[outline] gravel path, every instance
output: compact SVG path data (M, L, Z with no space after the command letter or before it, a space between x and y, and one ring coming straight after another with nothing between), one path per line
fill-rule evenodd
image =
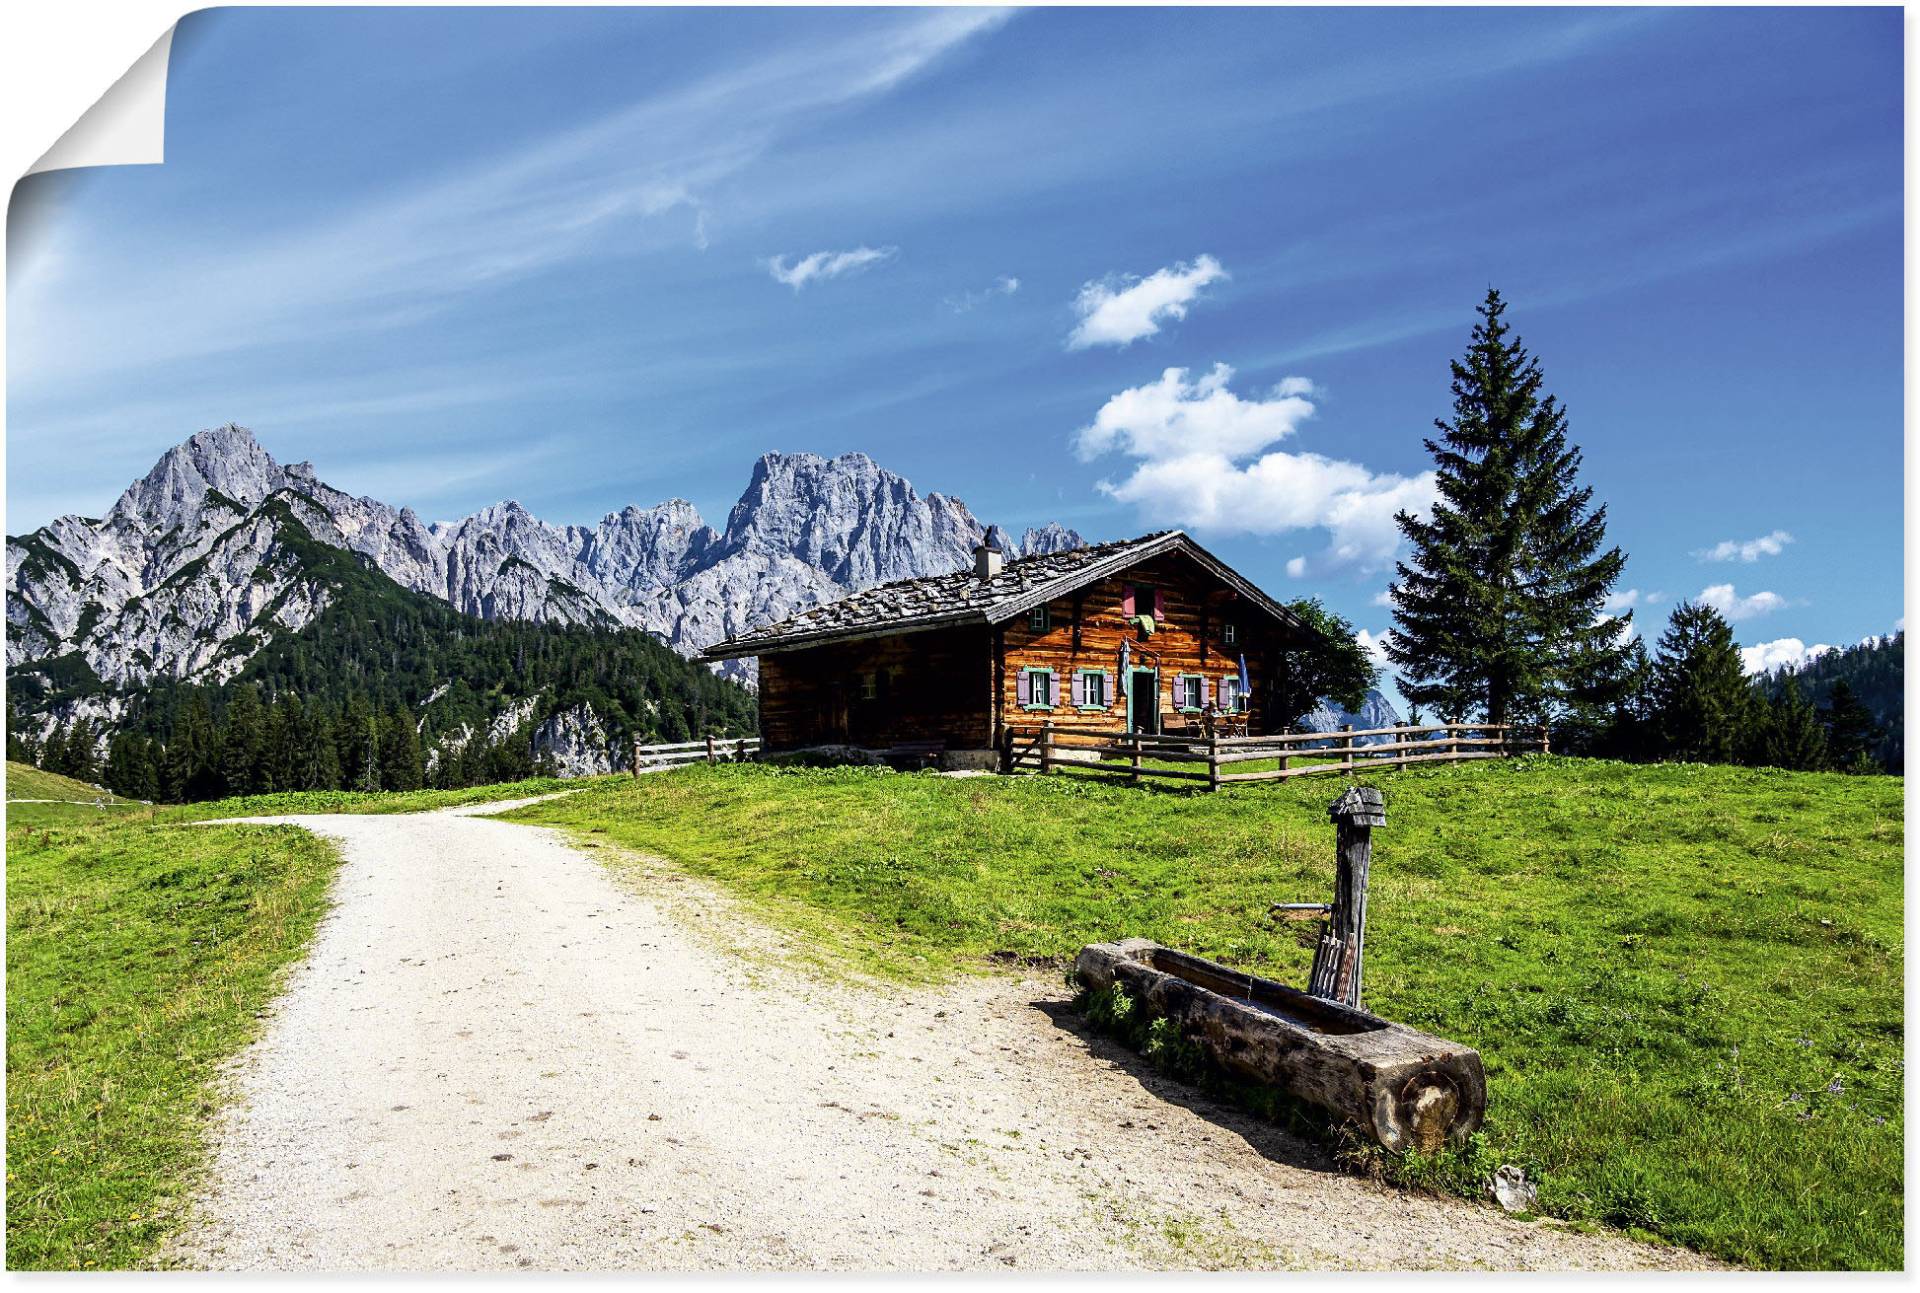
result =
M1493 1209L1409 1195L1331 1172L1315 1150L1155 1076L1127 1053L1078 1032L1058 982L988 978L916 993L827 982L794 968L774 935L662 862L611 869L550 831L485 819L499 804L427 815L283 817L344 845L333 909L259 1040L233 1066L236 1099L219 1130L211 1178L168 1264L235 1269L857 1269L1213 1267L1665 1267L1702 1265L1696 1256L1509 1219Z

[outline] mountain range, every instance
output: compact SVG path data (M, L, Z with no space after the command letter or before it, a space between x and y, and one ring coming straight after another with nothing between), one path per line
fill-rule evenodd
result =
M168 682L227 683L271 643L313 625L340 595L340 566L315 555L334 549L401 587L483 620L645 631L686 657L725 637L876 583L963 568L986 528L959 499L916 489L863 455L768 454L759 459L724 528L716 531L683 499L610 513L593 525L553 526L510 499L453 522L426 523L411 508L347 493L322 482L310 463L280 464L246 428L230 425L198 433L171 449L100 518L66 516L7 543L7 663L28 696L44 696L40 723L80 716L111 727L140 690ZM1080 547L1081 536L1054 523L1013 539L1014 555Z

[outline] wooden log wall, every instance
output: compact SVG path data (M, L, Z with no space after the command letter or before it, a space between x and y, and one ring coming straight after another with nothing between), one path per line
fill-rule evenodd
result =
M1006 726L1034 726L1048 720L1124 733L1128 725L1128 682L1118 672L1121 640L1130 640L1133 666L1158 669L1158 705L1163 731L1199 724L1198 716L1182 714L1175 690L1179 674L1199 674L1208 680L1210 697L1216 697L1222 680L1237 676L1240 656L1244 651L1254 692L1248 731L1264 731L1260 702L1287 629L1182 554L1172 553L1142 564L1049 604L1047 629L1035 632L1025 614L1004 624L996 671L996 736ZM1072 699L1072 679L1079 669L1102 669L1110 675L1112 693L1103 709L1076 708ZM1053 669L1055 696L1051 710L1026 708L1019 700L1020 671L1034 667ZM1156 616L1155 632L1144 639L1126 623L1124 591L1131 584L1138 592L1136 613L1153 614L1155 589L1164 614ZM1236 644L1225 643L1225 625L1237 629Z
M992 661L991 634L982 628L923 631L760 656L760 730L766 751L779 751L830 743L881 749L909 743L938 742L951 749L987 749L993 744L989 697L985 681Z

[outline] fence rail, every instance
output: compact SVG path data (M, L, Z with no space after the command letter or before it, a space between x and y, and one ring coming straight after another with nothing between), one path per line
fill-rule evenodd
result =
M1210 791L1222 785L1437 763L1455 763L1550 750L1548 728L1500 724L1449 724L1391 727L1251 736L1222 736L1206 730L1190 733L1121 733L1094 726L1046 723L1038 725L1009 725L1002 740L1002 762L1005 770L1067 771L1125 778L1136 783L1147 777L1204 782ZM1225 770L1253 761L1271 761L1276 767L1246 771ZM1200 764L1204 769L1158 766L1166 764ZM1382 738L1366 744L1359 738Z
M651 771L700 762L745 762L757 755L761 747L760 737L737 738L710 735L697 740L649 745L634 744L632 769L635 776Z

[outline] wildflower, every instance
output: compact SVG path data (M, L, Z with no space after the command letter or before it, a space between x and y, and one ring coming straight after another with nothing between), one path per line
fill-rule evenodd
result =
M1841 1094L1844 1090L1844 1086L1841 1080L1836 1077L1826 1087L1827 1092L1831 1094Z

